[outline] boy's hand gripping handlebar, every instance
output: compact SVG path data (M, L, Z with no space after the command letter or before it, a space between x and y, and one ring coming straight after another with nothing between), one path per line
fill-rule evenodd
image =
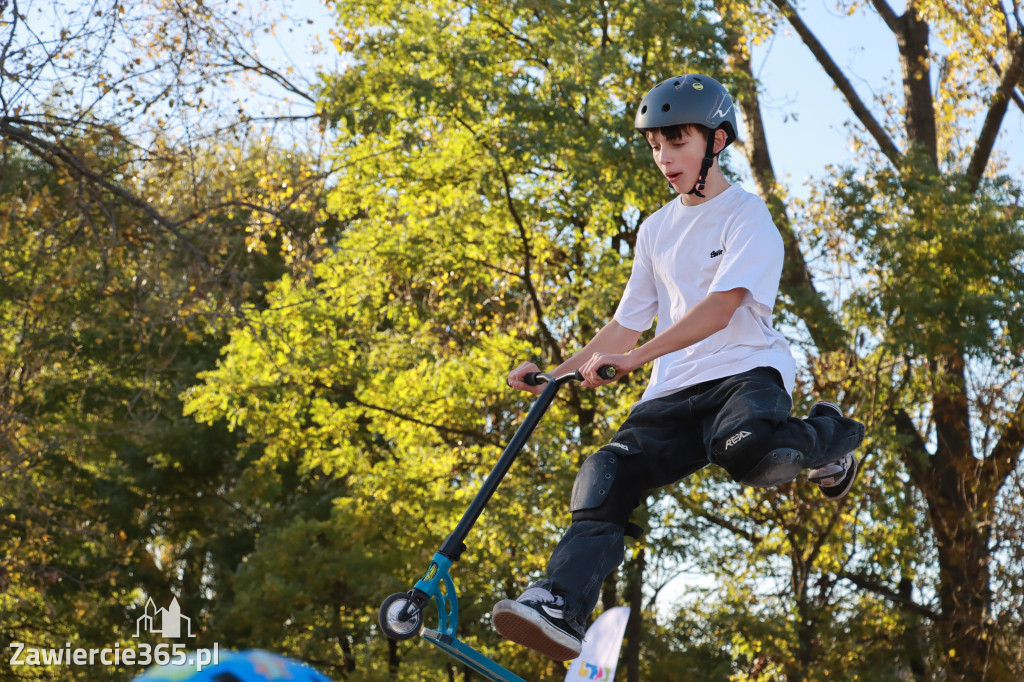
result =
M552 378L551 375L540 372L532 372L525 375L523 379L524 383L531 386L537 386L547 382ZM598 369L597 373L602 379L611 380L615 378L617 371L615 367L611 365L604 365ZM571 378L579 381L583 381L583 376L578 370L562 378Z

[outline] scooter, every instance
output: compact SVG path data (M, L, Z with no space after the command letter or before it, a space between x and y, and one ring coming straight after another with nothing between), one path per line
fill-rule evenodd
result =
M424 576L408 592L392 594L384 600L379 610L378 622L385 635L394 640L407 640L419 635L492 682L527 682L458 639L458 598L450 569L466 549L465 539L562 386L573 381L583 381L583 376L577 371L558 377L545 373L529 373L523 381L530 385L545 385L543 390L533 404L521 426L517 430L454 530L444 541L433 557ZM433 598L436 604L440 621L437 629L423 629L424 610ZM607 364L598 370L598 375L607 380L614 379L616 368Z

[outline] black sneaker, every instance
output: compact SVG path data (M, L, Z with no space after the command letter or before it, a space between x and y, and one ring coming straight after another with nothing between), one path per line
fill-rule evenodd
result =
M817 484L824 495L833 500L838 500L846 496L851 489L859 469L857 460L851 451L836 461L818 468L810 469L808 473L809 480ZM810 416L821 416L828 415L840 417L844 416L841 409L834 403L823 401L815 404L809 412Z
M492 616L495 629L505 638L539 652L557 661L567 661L579 657L582 645L582 635L563 618L564 601L561 596L556 597L544 588L530 586L516 601L502 600L493 607Z
M819 468L809 470L808 476L809 480L817 484L822 493L827 497L834 500L838 500L844 497L851 489L858 471L858 462L853 454L849 453L838 461Z

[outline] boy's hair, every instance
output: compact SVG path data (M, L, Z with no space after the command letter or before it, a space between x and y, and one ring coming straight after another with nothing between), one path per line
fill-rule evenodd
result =
M702 138L706 141L710 138L713 132L709 127L700 124L686 123L660 127L639 129L644 138L649 141L649 134L655 132L659 132L664 136L666 140L673 141L678 139L685 134L700 134Z

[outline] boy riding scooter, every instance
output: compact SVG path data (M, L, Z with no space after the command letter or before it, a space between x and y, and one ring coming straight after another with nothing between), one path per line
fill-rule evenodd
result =
M824 401L814 405L805 419L791 416L795 363L785 339L771 324L783 263L783 242L763 200L725 179L717 157L737 136L733 99L716 79L693 74L669 79L651 89L641 102L634 123L649 145L657 168L679 194L641 224L636 242L632 272L614 316L586 346L548 374L555 377L579 371L587 388L610 383L597 373L604 365L614 367L616 379L653 362L646 391L609 443L588 458L579 470L570 500L572 523L548 560L546 577L529 586L517 600L502 600L493 608L493 623L500 635L561 661L579 656L586 620L596 606L604 578L622 563L630 514L650 490L677 482L714 462L742 485L769 487L792 481L805 469L827 499L838 500L850 491L859 467L853 453L863 440L864 425L843 416L839 406ZM538 395L542 389L524 380L540 368L528 361L508 373L509 386ZM655 336L637 348L639 337L657 319Z

